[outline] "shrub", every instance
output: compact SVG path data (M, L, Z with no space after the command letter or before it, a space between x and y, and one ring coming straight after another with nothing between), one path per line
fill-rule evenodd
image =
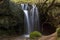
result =
M60 28L57 28L57 36L60 37Z
M30 38L32 39L36 38L41 37L41 33L37 31L32 32L30 34Z

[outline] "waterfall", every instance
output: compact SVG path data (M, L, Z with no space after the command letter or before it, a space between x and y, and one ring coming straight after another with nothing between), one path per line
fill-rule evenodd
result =
M28 11L29 7L29 5L27 4L21 4L22 9L24 13L24 24L26 25L23 25L27 28L24 29L26 29L26 33L25 37L29 37L30 32L31 32L38 29L39 25L39 17L38 10L35 4L30 5L33 7ZM29 12L30 12L30 13L29 14ZM35 27L36 27L36 28L35 29Z
M25 33L29 34L30 32L30 23L29 19L28 12L27 10L23 10L25 14L24 13L25 17L25 21L27 29L26 31L28 31Z
M35 23L37 24L35 24L37 27L36 31L37 30L39 30L39 17L38 8L36 6L35 11L36 9L35 14Z

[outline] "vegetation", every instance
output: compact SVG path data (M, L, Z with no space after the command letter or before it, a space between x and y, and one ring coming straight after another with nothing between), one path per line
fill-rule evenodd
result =
M30 2L35 3L35 1L33 0L12 0L8 1L9 0L2 0L4 1L0 1L0 34L11 34L9 35L13 34L17 34L15 33L19 34L23 34L24 32L23 28L24 30L24 15L23 17L24 13L21 9L20 4L19 6L20 2L24 3L22 2L27 3L27 1L28 1L29 4ZM59 28L57 27L60 23L60 3L55 3L56 0L52 0L51 3L46 3L50 0L45 0L44 3L38 3L36 4L38 8L39 12L39 17L40 15L39 20L40 18L40 22L41 26L40 24L41 28L42 29L44 23L48 23L54 27ZM34 33L33 31L30 35L30 38L41 37L41 33L36 31ZM60 30L57 31L57 32L59 36ZM38 30L41 31L43 30ZM59 27L60 27L60 26L59 25ZM48 28L48 30L49 30L49 29Z
M56 31L57 33L57 40L60 40L60 27L59 28L58 27Z
M42 3L41 4L39 3L39 4L37 4L37 6L39 11L39 15L40 17L39 18L40 18L40 23L41 25L40 26L41 26L40 32L43 32L44 31L43 24L47 23L53 26L52 27L54 27L55 29L54 29L56 31L56 28L58 28L57 26L60 24L60 21L59 20L60 20L59 14L60 14L59 10L60 11L60 7L59 7L60 5L59 5L60 3L55 3L56 0L52 0L52 2L49 3L47 3L48 2L48 0L45 1L44 3ZM47 29L48 31L49 29ZM58 16L57 16L58 15ZM47 27L48 28L48 27ZM43 30L43 31L42 31Z
M57 35L60 39L60 28L57 28Z
M42 34L40 32L36 31L30 33L30 38L32 39L37 38L42 36Z
M11 2L18 3L36 3L37 0L10 0Z
M9 1L7 0L6 1L4 0L0 1L2 2L0 5L0 34L3 35L4 34L9 35L13 34L12 35L17 33L18 34L23 34L24 32L25 31L21 29L24 29L24 24L23 26L24 22L23 24L24 20L24 16L22 15L24 15L22 10L17 8L19 10L15 10L17 9L13 6L15 6L13 3L10 3L14 5L10 5L9 7ZM21 18L20 19L20 17L21 17Z

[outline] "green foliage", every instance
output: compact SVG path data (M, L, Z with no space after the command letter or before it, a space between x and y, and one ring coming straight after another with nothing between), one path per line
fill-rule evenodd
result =
M60 21L60 17L59 17L60 16L60 13L59 12L60 12L60 7L59 7L59 3L54 3L53 6L52 3L45 3L45 4L42 3L42 4L37 4L37 6L39 11L39 15L40 17L39 18L40 18L40 22L42 26L42 24L44 24L45 22L48 22L51 23L51 25L54 25L54 27L57 27L57 25L59 24ZM50 5L51 4L51 5ZM50 7L49 6L50 6ZM47 11L48 10L48 11Z
M34 3L38 3L37 0L10 0L11 2L18 3L31 3L29 4ZM38 1L39 1L40 0L38 0Z
M6 31L0 30L0 36L8 34L6 32Z
M37 31L32 32L30 34L30 38L32 39L36 38L41 37L41 33Z
M60 37L60 28L57 28L57 36Z
M57 40L60 40L60 28L57 28L56 33L57 31Z
M15 33L16 34L17 32L17 35L19 31L20 33L18 34L23 34L24 30L23 31L24 28L24 24L23 26L24 20L24 14L22 10L20 9L20 5L18 6L17 4L10 2L8 1L10 0L5 0L7 1L3 0L3 3L0 4L0 35L8 34L9 35L13 35ZM1 28L2 26L2 30Z

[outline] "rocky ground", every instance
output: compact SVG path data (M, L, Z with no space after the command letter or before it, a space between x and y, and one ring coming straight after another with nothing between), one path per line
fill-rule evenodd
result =
M56 32L52 34L47 36L43 36L38 40L57 40L57 33ZM30 40L27 38L22 38L19 36L15 36L13 37L0 37L0 40ZM36 40L37 40L37 39L36 38Z
M43 37L39 40L57 40L57 33L53 33L53 34L46 36L41 36Z

